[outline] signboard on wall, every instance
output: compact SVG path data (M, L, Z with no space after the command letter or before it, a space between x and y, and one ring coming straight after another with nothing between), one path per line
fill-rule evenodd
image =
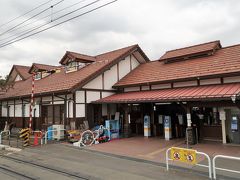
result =
M164 116L164 128L165 136L165 140L170 140L172 137L171 120L171 117L169 116Z
M234 131L238 131L238 121L237 116L233 116L232 118L231 125L231 130Z

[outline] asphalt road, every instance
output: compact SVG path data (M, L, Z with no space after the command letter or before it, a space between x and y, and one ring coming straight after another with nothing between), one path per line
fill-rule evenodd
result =
M187 172L172 170L168 172L163 167L147 163L118 158L75 148L60 144L54 144L45 146L25 149L19 152L11 153L2 153L0 160L0 175L1 179L65 179L97 179L136 180L159 179L157 180L165 179L163 180L170 179L207 179L207 177L202 176L189 172Z

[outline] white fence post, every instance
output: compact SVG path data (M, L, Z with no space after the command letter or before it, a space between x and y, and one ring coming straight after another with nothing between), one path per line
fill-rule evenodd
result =
M212 171L211 160L209 156L210 155L205 154L207 153L199 152L197 150L197 154L204 155L208 160L208 164L209 174L209 178L212 179ZM198 164L197 163L198 166L207 167L206 165Z
M10 136L10 131L8 130L6 131L1 131L0 134L0 144L2 144L2 134L4 133L8 133L9 138Z
M211 160L209 156L205 153L196 151L196 154L203 155L207 158L208 162L208 165L200 164L199 165L198 163L194 165L204 167L208 168L209 174L209 178L212 179L212 171ZM166 167L168 172L169 168L169 160L174 160L168 157L169 153L169 152L171 149L172 148L168 148L166 152ZM178 148L181 149L186 149L184 148Z
M229 156L221 155L216 155L215 157L214 155L213 162L213 178L216 179L216 170L218 170L230 172L235 173L240 173L240 171L239 171L228 169L216 167L216 161L217 157L219 160L219 158L226 159L235 160L239 160L240 162L240 157Z

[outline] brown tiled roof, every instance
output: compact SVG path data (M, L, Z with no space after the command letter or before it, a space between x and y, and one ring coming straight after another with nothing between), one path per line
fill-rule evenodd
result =
M29 71L29 73L32 73L33 70L36 69L40 70L49 71L53 70L59 67L60 66L47 65L45 64L33 63Z
M197 58L193 60L188 60L165 64L164 62L160 61L154 61L142 64L135 69L119 81L119 82L115 84L116 87L123 86L132 86L142 84L156 83L160 83L170 81L191 79L200 77L207 77L232 73L240 72L240 45L234 45L217 50L214 55L200 58Z
M16 69L16 70L19 74L24 80L31 76L28 72L30 68L29 66L15 65L12 67Z
M51 75L47 77L40 80L35 81L35 94L39 95L41 94L53 92L67 91L71 91L78 87L81 87L90 80L96 77L105 70L110 68L109 67L120 60L126 56L131 52L136 49L140 49L138 45L134 45L128 47L109 52L102 54L96 56L96 61L90 64L75 72L66 73L63 67L60 72ZM31 78L29 78L25 81L21 81L14 84L14 87L9 89L7 93L0 97L2 99L13 97L17 97L26 96L30 95L31 91Z
M64 65L66 63L66 59L67 57L76 60L74 61L87 62L92 62L96 61L96 58L92 56L81 54L75 52L67 51L65 55L63 57L59 63Z
M192 87L188 87L171 89L153 90L149 91L129 92L117 94L115 94L99 100L95 102L98 103L129 103L150 102L154 102L175 101L185 101L192 100L207 99L205 98L212 99L217 99L221 100L223 99L227 99L231 100L230 98L234 95L239 95L240 91L240 83L236 83L238 84L234 84L212 85L204 86Z
M219 45L221 47L220 41L212 41L214 42L203 43L205 44L200 44L183 48L173 50L169 51L168 51L159 59L162 60L163 60L175 58L182 57L190 55L197 54L210 51L214 51Z

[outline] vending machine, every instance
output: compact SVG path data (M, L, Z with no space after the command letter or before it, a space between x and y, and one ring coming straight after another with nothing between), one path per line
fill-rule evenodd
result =
M110 132L109 136L111 140L114 139L118 139L119 137L119 120L106 120L105 122L105 126L108 130L109 128L109 134Z
M239 118L240 116L238 115L233 115L231 119L231 125L232 139L233 143L238 144L240 144L240 133L239 129L240 123L240 118Z
M150 116L146 115L144 117L144 137L150 137L151 135L150 120Z
M164 126L165 136L165 140L170 140L172 137L171 120L171 117L169 116L164 116Z

